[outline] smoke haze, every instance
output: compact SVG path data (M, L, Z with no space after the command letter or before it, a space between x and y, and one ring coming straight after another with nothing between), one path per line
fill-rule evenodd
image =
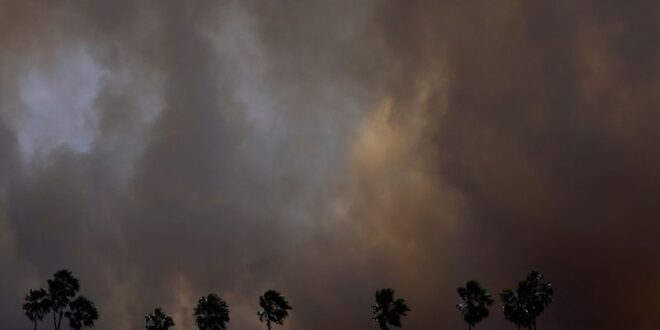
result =
M405 329L454 329L465 326L455 306L459 298L454 289L476 278L494 293L512 287L532 269L544 273L556 286L555 302L538 321L544 330L655 329L660 318L660 207L660 14L660 3L645 0L625 3L614 1L305 1L0 1L0 301L0 326L10 330L31 326L19 308L26 291L41 286L57 269L68 268L81 280L82 292L97 303L101 316L95 329L142 329L145 314L158 305L173 316L177 329L193 329L192 309L200 296L216 291L231 307L231 330L262 328L256 315L258 296L271 287L281 291L294 307L282 330L373 329L370 308L376 288L391 287L408 300L412 311L403 321ZM510 330L496 303L482 327Z

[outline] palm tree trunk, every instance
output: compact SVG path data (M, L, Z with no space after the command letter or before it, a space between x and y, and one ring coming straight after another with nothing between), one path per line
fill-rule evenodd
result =
M267 320L267 326L268 330L271 330L271 324L270 320Z
M54 329L57 329L57 320L56 322L57 317L57 313L54 309L53 311L53 317L54 325Z
M35 317L34 324L34 330L38 329L37 328L37 320Z
M56 330L59 330L61 328L61 324L63 316L63 311L61 310L59 314L59 318Z
M471 330L472 328L471 324L468 324L468 330Z

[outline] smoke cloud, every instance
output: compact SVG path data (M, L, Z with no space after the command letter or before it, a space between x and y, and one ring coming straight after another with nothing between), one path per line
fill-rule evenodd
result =
M177 1L107 2L97 1L26 2L9 0L0 6L0 203L0 325L11 330L30 326L20 309L24 293L41 285L59 268L70 269L81 281L82 291L98 304L101 314L96 329L142 329L144 314L159 306L172 315L179 329L193 329L192 309L200 296L214 291L230 303L232 330L258 329L257 297L270 287L282 291L294 308L282 329L373 329L370 307L375 289L390 286L407 299L413 311L403 320L405 329L457 328L464 326L455 306L459 298L454 288L476 278L494 293L513 286L531 270L542 271L556 286L556 300L538 322L544 329L653 329L658 322L660 286L659 200L660 171L660 89L660 5L652 1L625 3L602 1L536 3L508 0L484 3L468 1L219 1L184 3ZM492 329L511 329L495 305L484 325Z

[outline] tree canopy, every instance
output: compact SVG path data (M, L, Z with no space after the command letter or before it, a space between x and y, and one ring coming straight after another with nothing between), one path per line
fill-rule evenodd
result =
M551 282L545 280L541 273L533 271L522 281L520 281L516 290L503 290L500 296L503 303L503 311L505 318L520 327L525 327L531 329L537 329L536 319L543 313L545 309L553 300L554 291Z
M79 296L69 304L69 311L65 312L65 316L69 319L69 324L71 328L75 330L79 330L86 327L92 327L99 316L98 311L94 303L85 297L83 296Z
M269 330L270 330L273 323L280 325L282 325L285 318L288 317L288 311L292 309L287 300L277 291L271 289L265 292L259 299L259 304L261 309L258 313L260 321L265 322Z
M485 318L488 317L489 313L488 307L494 302L489 292L484 288L483 288L479 282L473 280L467 282L465 287L461 287L457 288L457 292L464 301L456 306L463 316L464 320L468 325L469 330L479 322Z
M50 301L48 298L48 293L43 289L38 289L36 290L30 290L28 294L25 297L25 302L22 307L23 310L28 319L34 322L34 329L37 329L37 323L43 319L46 314L50 312Z
M200 298L194 310L195 321L199 330L222 330L226 329L226 325L229 321L229 309L227 303L215 294L210 294L207 296Z
M375 293L375 303L372 307L373 317L374 320L382 330L387 330L391 327L401 327L401 320L402 316L406 316L410 310L404 298L394 299L395 290L388 288L383 289L379 290Z
M145 330L167 330L171 327L175 325L175 324L172 318L163 312L161 308L155 308L153 313L145 315Z

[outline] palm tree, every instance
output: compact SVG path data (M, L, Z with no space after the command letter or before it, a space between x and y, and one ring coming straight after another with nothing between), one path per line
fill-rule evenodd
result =
M37 330L37 322L42 320L46 314L50 311L50 303L47 292L43 289L36 290L30 290L28 294L25 297L25 302L22 307L26 315L30 320L34 322L34 329Z
M98 311L94 303L85 297L83 296L79 296L69 304L69 311L65 312L65 316L69 319L69 324L72 329L76 330L80 330L86 327L93 327L95 321L98 319L99 315Z
M175 325L171 317L167 315L159 308L155 308L154 312L149 314L145 315L145 330L167 330L171 327Z
M500 297L503 303L503 307L502 308L505 318L513 323L517 326L519 330L523 327L529 327L531 323L530 320L530 316L527 308L525 304L519 297L517 293L511 290L503 290L500 295Z
M551 282L545 281L543 275L537 271L532 271L523 282L519 284L518 295L524 297L529 311L531 324L530 328L535 330L537 329L536 320L544 311L547 306L552 302L554 291Z
M282 325L284 320L288 315L288 310L291 310L292 308L283 296L278 292L274 290L268 290L259 299L259 304L262 310L258 311L259 320L266 323L268 330L270 330L272 323Z
M59 330L60 328L62 319L71 301L77 294L80 288L78 280L74 277L70 271L66 270L60 270L54 274L53 279L48 279L48 297L50 306L53 313L54 329Z
M196 318L196 323L199 329L200 330L226 330L226 324L230 320L229 315L229 311L227 303L215 294L209 294L208 296L200 298L194 310L194 315Z
M379 326L381 330L389 330L390 327L401 327L401 317L406 316L410 309L404 299L400 298L395 300L394 295L395 291L389 288L385 288L377 291L375 294L376 303L372 306L373 318Z
M468 330L472 329L476 324L489 315L488 307L493 303L493 299L486 289L482 287L480 283L472 280L467 282L465 287L460 287L456 290L464 302L457 305L457 307L462 314L465 321L468 325Z
M536 320L552 301L554 292L551 282L545 281L541 273L533 271L523 281L519 282L517 290L515 292L511 290L504 290L500 296L503 302L503 311L507 320L510 320L520 328L521 326L536 330L537 329Z

